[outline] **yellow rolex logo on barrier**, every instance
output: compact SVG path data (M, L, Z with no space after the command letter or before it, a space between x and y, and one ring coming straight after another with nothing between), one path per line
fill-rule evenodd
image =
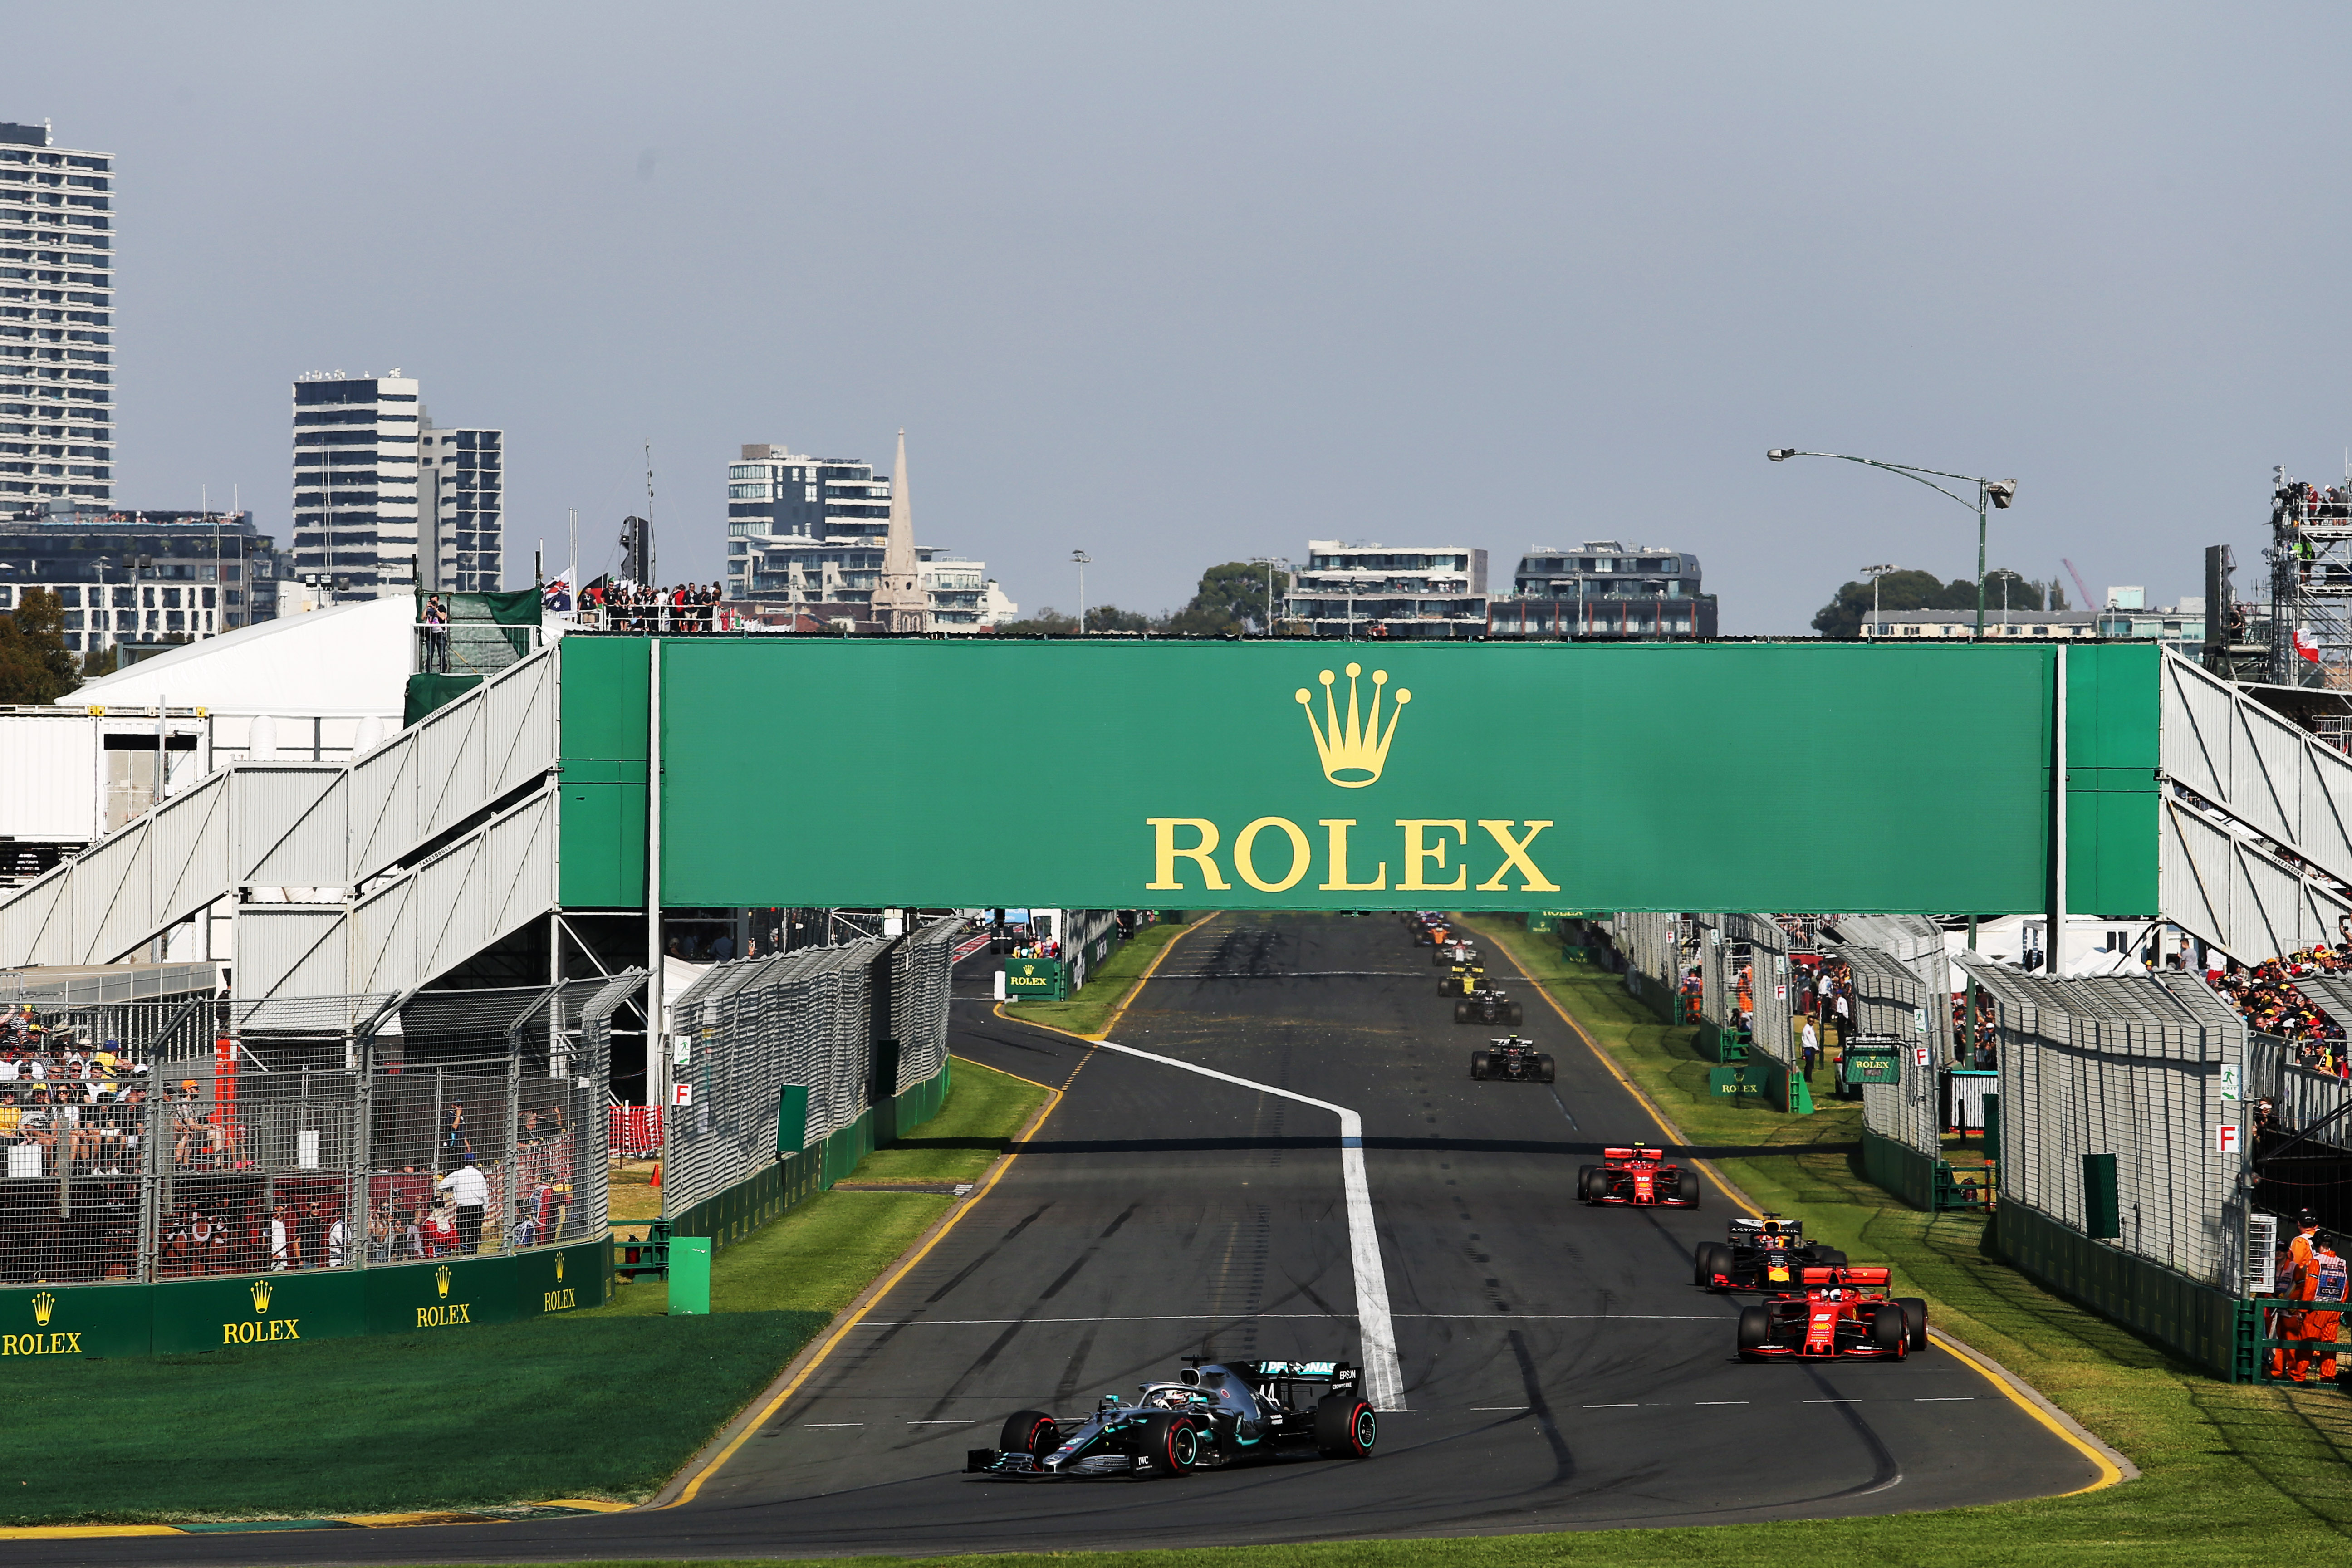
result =
M246 1344L300 1340L298 1318L286 1318L268 1321L234 1321L223 1323L223 1344ZM249 1294L256 1314L268 1313L276 1291L276 1286L270 1279L262 1279L252 1281Z
M435 1279L437 1295L445 1300L448 1295L451 1277L451 1271L448 1266L443 1264L436 1271Z
M31 1300L37 1325L45 1328L50 1323L55 1306L55 1298L51 1292L44 1290L36 1294Z
M1387 824L1355 818L1313 818L1319 836L1287 816L1265 814L1232 831L1209 817L1150 816L1152 874L1145 891L1232 890L1224 868L1258 893L1283 894L1319 870L1316 891L1344 893L1387 891L1427 895L1475 889L1478 892L1558 892L1559 889L1535 858L1537 837L1555 825L1552 819L1481 818L1466 815L1460 818L1418 817L1391 819L1397 835L1383 846L1364 843ZM1381 780L1410 689L1396 689L1384 721L1381 710L1390 672L1373 669L1369 707L1360 689L1361 664L1345 665L1350 690L1343 717L1337 702L1335 672L1320 671L1324 710L1318 720L1310 690L1299 687L1293 695L1305 711L1325 779L1340 788L1361 789ZM1023 983L1009 975L1009 989Z
M1368 713L1360 714L1359 664L1350 663L1344 667L1350 684L1344 726L1338 715L1334 694L1335 674L1328 669L1319 672L1324 701L1324 721L1318 725L1310 692L1303 687L1295 691L1296 701L1305 709L1326 778L1341 787L1360 789L1379 780L1403 707L1412 701L1412 691L1402 687L1396 691L1386 731L1382 731L1381 711L1382 690L1390 678L1385 670L1373 670L1373 689Z
M554 1258L554 1272L556 1279L561 1283L564 1274L564 1255L561 1252L556 1252Z

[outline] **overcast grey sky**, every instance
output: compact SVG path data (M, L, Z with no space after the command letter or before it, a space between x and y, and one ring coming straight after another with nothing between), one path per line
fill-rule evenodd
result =
M235 486L281 539L289 509L289 381L313 368L415 374L436 419L508 430L509 579L578 508L590 569L608 564L620 516L642 505L641 443L654 441L665 577L721 574L725 464L746 440L887 463L894 430L908 428L918 539L982 557L1024 609L1076 603L1069 551L1089 550L1088 597L1150 610L1183 602L1204 564L1262 553L1300 556L1309 537L1485 545L1503 579L1527 546L1609 536L1696 550L1728 633L1793 632L1865 562L1974 574L1972 519L1927 490L1841 464L1766 464L1782 442L2020 479L2018 509L1995 517L1994 561L2046 578L2070 555L2091 584L2198 593L2201 545L2230 540L2254 586L2271 464L2333 479L2352 440L2346 387L2347 11L2336 5L41 5L0 3L0 120L55 121L58 142L118 153L120 501L185 507Z

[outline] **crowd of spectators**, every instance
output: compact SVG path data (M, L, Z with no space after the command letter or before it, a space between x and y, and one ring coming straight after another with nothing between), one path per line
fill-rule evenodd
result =
M2339 920L2339 942L2332 946L2324 943L2248 967L2228 960L2220 971L2208 971L2207 981L2235 1006L2251 1029L2286 1040L2297 1064L2340 1078L2352 1079L2352 1052L2348 1052L2345 1027L2294 984L2295 980L2317 976L2352 973L2352 919Z
M0 1016L0 1147L5 1147L7 1176L38 1176L62 1173L118 1175L136 1171L146 1115L147 1066L131 1060L114 1038L86 1041L74 1027L47 1024L29 1007L20 1006Z
M583 589L577 614L579 624L585 628L644 634L687 635L734 629L735 616L722 608L723 592L719 583L691 584L662 588L630 584L599 582Z

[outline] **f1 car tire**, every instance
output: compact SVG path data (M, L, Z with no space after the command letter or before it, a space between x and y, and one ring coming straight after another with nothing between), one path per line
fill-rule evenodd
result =
M1491 1065L1489 1053L1481 1051L1472 1053L1471 1059L1470 1076L1475 1079L1484 1079L1490 1076Z
M1738 1323L1737 1341L1740 1359L1745 1362L1765 1359L1757 1352L1769 1342L1771 1319L1769 1310L1762 1304L1743 1308Z
M1524 1005L1520 1003L1514 1001L1506 1005L1503 1017L1496 1021L1510 1025L1518 1025L1524 1022Z
M1598 1167L1586 1167L1581 1184L1582 1194L1589 1203L1598 1203L1605 1200L1611 1191L1612 1182L1609 1173L1604 1169Z
M1471 1015L1471 1004L1462 1001L1456 1001L1454 1006L1454 1022L1457 1025L1467 1024L1475 1021Z
M1178 1414L1151 1415L1145 1424L1140 1447L1157 1474L1169 1479L1188 1474L1202 1462L1203 1439L1199 1426L1191 1415Z
M1549 1054L1538 1053L1537 1059L1538 1080L1547 1083L1555 1082L1556 1071L1554 1059Z
M1888 1301L1877 1304L1873 1310L1870 1325L1870 1337L1873 1345L1900 1360L1907 1354L1909 1344L1908 1314L1899 1302Z
M1696 1250L1694 1265L1694 1284L1713 1289L1713 1278L1716 1273L1725 1271L1729 1260L1722 1256L1729 1250L1726 1243L1702 1243Z
M1925 1352L1928 1347L1927 1327L1928 1323L1927 1304L1924 1299L1911 1298L1901 1298L1896 1300L1905 1311L1909 1350Z
M1694 1208L1701 1207L1702 1180L1695 1170L1685 1167L1677 1170L1676 1197L1685 1205Z
M1578 1201L1588 1204L1591 1201L1590 1194L1590 1181L1595 1167L1590 1164L1578 1167L1573 1192Z
M1318 1449L1326 1458L1362 1459L1370 1457L1377 1442L1377 1415L1370 1405L1358 1396L1334 1393L1319 1400L1315 1409L1315 1433Z
M1060 1445L1058 1426L1054 1417L1042 1412L1028 1410L1016 1413L1006 1419L1000 1434L999 1448L1006 1452L1024 1452L1041 1460Z

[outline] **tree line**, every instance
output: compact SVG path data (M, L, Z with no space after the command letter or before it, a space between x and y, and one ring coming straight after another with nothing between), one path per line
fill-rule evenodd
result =
M1825 638L1853 640L1860 637L1862 624L1871 617L1874 606L1881 611L1940 610L1967 611L1972 618L1978 603L1976 581L1958 577L1946 584L1927 571L1905 570L1887 574L1873 582L1849 580L1838 589L1832 600L1817 612L1811 622L1814 630ZM2063 610L2069 607L2063 590L2054 579L2047 583L2028 579L2008 568L1998 568L1986 574L1984 601L1989 622L2004 607L2014 610Z
M57 594L46 589L28 589L20 594L14 612L0 613L0 704L37 705L50 703L81 685L83 662L66 647L63 638L63 609Z

